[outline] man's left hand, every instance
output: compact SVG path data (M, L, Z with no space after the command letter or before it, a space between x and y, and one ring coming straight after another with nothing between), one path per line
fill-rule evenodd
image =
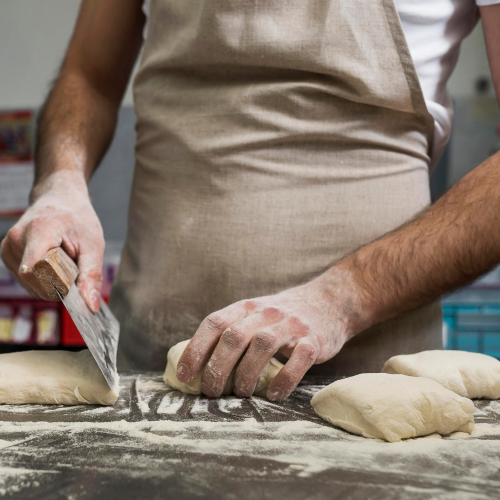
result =
M321 276L306 284L273 295L240 301L209 315L201 324L179 361L177 375L180 381L187 382L194 378L206 364L202 380L202 392L209 397L220 397L230 374L236 365L233 391L237 396L248 397L252 395L258 377L270 359L278 352L290 359L270 385L267 394L270 400L277 401L288 397L312 365L326 361L336 355L347 340L360 330L357 314L353 314L356 304L343 276L344 272L339 272L337 276Z

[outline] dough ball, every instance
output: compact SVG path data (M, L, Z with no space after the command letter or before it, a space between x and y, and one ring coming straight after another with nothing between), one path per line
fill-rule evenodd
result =
M382 370L384 373L395 374L402 374L417 377L425 377L437 381L443 386L461 396L471 398L500 399L500 361L484 354L459 351L432 350L409 355L398 355L391 358L386 362Z
M189 340L185 340L175 345L169 349L167 357L167 364L163 378L164 382L171 387L185 393L195 395L202 394L201 385L201 380L204 369L193 379L189 383L185 383L178 380L177 375L177 367L181 356L189 343ZM223 395L229 395L232 391L232 383L234 375L234 369L230 375L224 389Z
M337 381L319 391L312 399L311 403L316 413L325 420L350 432L370 438L381 438L393 443L403 439L437 433L445 435L455 431L472 432L474 424L473 416L474 406L471 400L461 397L432 380L424 378L377 373L359 375Z
M178 380L177 375L177 368L179 360L181 356L190 341L186 340L175 345L169 350L167 358L167 364L163 379L166 384L182 392L195 395L202 394L201 385L201 380L204 369L192 380L188 383L184 383ZM268 363L258 378L256 386L253 393L258 396L265 396L269 386L284 365L278 361L273 357ZM222 395L227 395L232 393L234 373L233 369L229 377Z
M278 374L284 365L280 362L274 358L271 359L266 366L259 376L253 394L257 396L265 397L267 394L267 390L269 386L274 379Z
M89 350L83 350L77 353L66 351L30 351L4 354L0 354L0 404L61 404L65 405L92 404L112 405L117 399L119 391L118 375L115 388L111 390Z

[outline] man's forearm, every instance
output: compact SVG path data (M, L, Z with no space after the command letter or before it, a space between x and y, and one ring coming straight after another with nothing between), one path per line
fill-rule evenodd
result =
M433 205L404 226L363 247L339 262L324 275L332 291L337 290L339 284L346 290L347 302L357 320L353 328L354 333L434 299L447 292L469 283L489 270L500 262L500 152L470 172ZM493 79L498 99L500 97L500 60L497 56L500 43L499 29L500 5L480 7Z
M357 292L356 302L360 307L358 324L355 329L360 330L430 301L479 277L500 262L500 152L469 173L434 204L414 219L400 228L365 246L343 259L324 275L324 279L339 283L339 275L348 276L347 280Z
M80 172L87 181L104 154L113 136L118 108L116 104L105 97L92 87L84 77L75 72L62 70L42 110L38 121L36 155L36 164L35 185L32 196L36 197L38 187L44 179L56 171L67 170Z
M37 197L38 191L43 190L43 181L55 172L63 170L73 171L72 178L78 177L83 183L89 179L105 152L113 136L118 110L143 40L142 33L145 21L142 11L142 0L82 0L74 31L58 78L40 114L37 137L35 186L32 193L32 199Z

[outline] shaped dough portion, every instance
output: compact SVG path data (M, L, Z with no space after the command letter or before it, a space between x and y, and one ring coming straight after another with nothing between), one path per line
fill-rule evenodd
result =
M500 399L500 361L490 356L478 353L458 351L431 350L409 355L398 355L391 358L386 362L382 370L384 373L395 374L402 374L417 377L425 377L437 381L443 386L461 396L471 398Z
M30 351L4 354L0 354L0 404L60 404L64 405L93 404L111 405L117 400L119 389L118 375L115 388L111 390L107 384L90 351L86 349L79 352L59 351Z
M312 399L311 403L316 413L325 420L348 431L370 438L380 438L393 442L434 433L447 434L455 431L472 432L474 424L473 416L474 404L468 399L461 397L432 380L424 378L376 373L374 374L363 374L337 381L319 391Z
M201 385L201 381L204 369L193 379L188 383L184 383L178 380L177 375L177 368L180 357L188 345L189 339L177 344L170 349L167 356L167 364L163 379L166 384L182 392L195 395L202 394ZM270 360L258 378L256 386L254 390L254 395L261 396L265 396L269 386L284 365L274 358ZM233 369L229 377L222 395L227 395L232 393L234 373Z

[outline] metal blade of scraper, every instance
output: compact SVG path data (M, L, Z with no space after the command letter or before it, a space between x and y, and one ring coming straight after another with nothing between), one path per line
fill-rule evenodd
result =
M116 366L117 348L119 333L119 324L101 297L100 310L96 315L90 310L82 297L75 283L79 273L78 266L60 246L47 251L32 269L33 275L36 279L37 293L46 300L57 301L61 299L88 347L110 388L114 388L116 376Z
M64 298L55 287L57 293L71 317L104 376L109 387L114 389L116 380L116 366L117 350L119 335L119 324L107 305L101 297L100 305L100 309L98 313L93 313L88 307L81 295L75 282Z

